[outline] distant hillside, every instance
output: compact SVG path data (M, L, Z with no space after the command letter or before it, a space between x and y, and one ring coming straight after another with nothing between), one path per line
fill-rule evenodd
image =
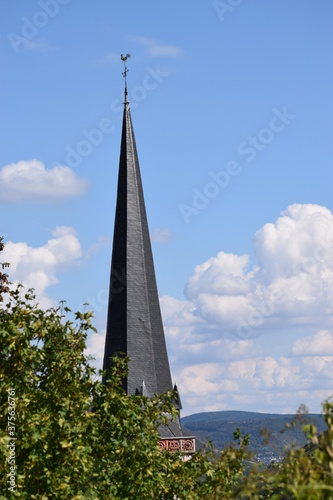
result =
M237 427L240 428L242 434L250 434L250 449L260 460L267 461L268 457L277 459L282 456L284 447L287 446L303 446L307 443L301 428L308 422L314 423L317 427L319 432L325 431L326 427L323 416L315 414L297 415L285 415L261 413L241 411L219 411L194 414L181 419L182 424L186 429L186 433L192 433L198 437L200 441L206 442L208 437L212 442L215 449L221 450L233 441L233 433ZM286 428L286 424L291 424L295 417L297 423L296 427Z

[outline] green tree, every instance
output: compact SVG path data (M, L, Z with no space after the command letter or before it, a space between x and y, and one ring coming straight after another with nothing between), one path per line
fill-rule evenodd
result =
M323 405L328 430L319 436L313 424L304 428L311 446L289 451L283 462L265 471L254 469L247 475L243 473L248 437L242 438L239 429L235 434L237 445L225 449L217 458L210 449L194 454L191 460L185 461L179 454L159 451L158 428L161 422L167 423L169 415L175 416L172 393L150 399L139 396L126 396L121 382L127 371L127 358L114 358L113 373L106 373L107 385L101 383L85 351L87 334L93 329L91 312L76 313L74 321L69 319L70 310L63 306L43 311L39 307L31 290L21 299L21 289L10 293L0 325L0 497L8 498L46 499L50 498L71 499L224 499L240 498L253 499L329 499L333 497L333 403L328 401Z

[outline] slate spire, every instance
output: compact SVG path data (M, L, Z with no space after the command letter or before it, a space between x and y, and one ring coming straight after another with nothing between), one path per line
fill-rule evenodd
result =
M173 389L158 296L151 245L136 145L125 83L125 93L116 208L113 243L107 325L103 370L110 369L110 356L118 352L125 353L130 359L128 376L124 383L124 387L128 394L144 394L151 397L156 393L161 394ZM175 435L181 435L180 425L176 425L171 432ZM125 77L127 71L125 65Z

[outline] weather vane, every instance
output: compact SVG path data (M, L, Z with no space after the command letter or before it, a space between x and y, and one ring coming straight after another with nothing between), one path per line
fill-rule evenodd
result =
M128 71L129 71L126 65L126 63L127 59L131 57L129 53L124 56L125 55L121 54L121 60L123 61L124 65L124 72L122 74L125 79L125 86L127 86L126 77Z

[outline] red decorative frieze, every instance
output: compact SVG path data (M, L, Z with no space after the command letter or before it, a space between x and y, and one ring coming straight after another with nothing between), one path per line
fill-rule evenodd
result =
M159 442L159 449L162 451L166 451L179 452L189 454L195 453L195 437L181 437L179 438L162 438Z

